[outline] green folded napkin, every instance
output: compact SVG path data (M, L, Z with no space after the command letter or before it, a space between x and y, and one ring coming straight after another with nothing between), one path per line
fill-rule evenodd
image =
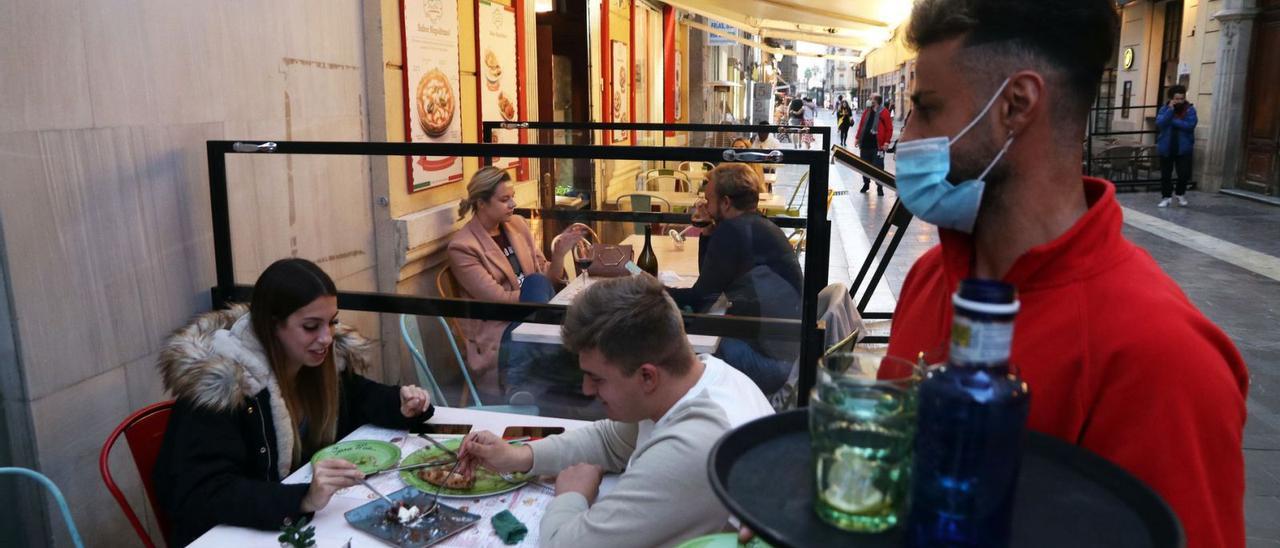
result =
M507 545L514 545L519 543L524 539L528 532L527 527L521 522L508 510L504 510L491 518L491 524L497 536Z

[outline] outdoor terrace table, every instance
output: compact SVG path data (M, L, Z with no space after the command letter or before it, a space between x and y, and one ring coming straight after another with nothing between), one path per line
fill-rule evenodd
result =
M681 277L673 283L667 283L672 287L691 287L697 278L699 238L688 238L682 250L677 250L674 242L668 235L655 235L652 239L654 252L657 257L660 272L674 272ZM560 325L526 322L512 330L512 340L545 344L561 344ZM554 297L549 303L567 306L577 294L599 278L591 278L589 283L579 275ZM714 353L718 346L720 337L689 334L688 339L695 353ZM630 235L622 241L621 245L631 245L637 258L643 247L643 235ZM723 315L729 306L722 296L707 313Z
M541 486L530 484L509 493L478 498L441 498L440 503L455 507L467 506L467 511L483 517L477 524L434 546L499 547L504 545L493 531L489 518L505 509L509 510L530 529L521 546L536 546L538 542L538 527L543 512L554 496ZM316 547L356 546L383 547L386 543L352 527L346 522L344 514L377 498L368 489L358 485L337 492L326 507L315 513L312 523L315 527ZM510 426L541 426L562 427L567 431L587 426L591 422L549 417L506 414L462 408L437 407L428 424L470 425L472 431L488 430L500 435ZM207 532L189 546L198 548L227 547L278 546L279 531L265 531L225 525L220 525ZM366 425L346 436L342 441L367 439L389 441L401 446L401 459L429 444L421 437L407 435L407 431L386 429ZM406 487L397 472L371 476L369 481L385 495ZM311 466L307 463L285 479L282 483L303 483L311 481ZM607 492L617 481L616 476L607 476L601 487L601 494ZM451 439L461 436L433 435L436 439Z

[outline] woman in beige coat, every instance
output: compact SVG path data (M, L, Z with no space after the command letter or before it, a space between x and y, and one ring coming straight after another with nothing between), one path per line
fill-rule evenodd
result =
M468 196L460 203L459 216L464 219L470 212L471 218L454 236L447 249L453 273L463 290L463 297L476 300L502 302L548 302L554 295L553 282L563 279L564 257L582 240L586 227L580 224L571 225L555 241L550 261L536 243L527 222L515 213L514 189L507 171L490 166L480 169L467 184ZM495 370L499 369L499 353L503 354L505 385L518 385L538 350L559 350L556 346L548 349L537 348L550 345L524 345L510 341L511 322L480 320L458 320L465 341L467 365L482 385L494 387L498 380Z

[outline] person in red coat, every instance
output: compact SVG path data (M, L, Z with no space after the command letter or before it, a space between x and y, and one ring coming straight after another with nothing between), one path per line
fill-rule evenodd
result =
M855 135L860 157L883 170L884 166L884 153L892 139L893 133L893 125L891 116L888 110L883 108L881 95L872 93L868 108L864 109ZM864 185L859 192L865 193L869 190L871 179L864 175L863 179ZM876 188L878 195L883 195L883 189L878 184Z
M1146 252L1125 238L1113 183L1082 176L1082 146L1088 112L1117 38L1118 20L1112 0L922 0L915 4L906 39L918 51L912 116L897 146L897 190L907 209L939 228L941 243L915 263L905 281L895 315L888 353L897 357L944 359L952 318L951 297L962 278L1000 279L1017 287L1021 306L1015 325L1011 359L1029 385L1032 402L1027 427L1086 448L1132 473L1168 502L1180 520L1191 547L1243 547L1245 481L1242 442L1249 374L1241 356L1225 333L1206 318Z

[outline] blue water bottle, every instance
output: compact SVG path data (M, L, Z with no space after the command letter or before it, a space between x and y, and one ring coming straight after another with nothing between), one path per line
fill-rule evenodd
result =
M910 545L920 547L1000 547L1009 545L1012 505L1020 461L1021 443L1030 400L1029 388L1009 365L1015 317L1020 306L1013 286L997 281L972 279L963 281L953 298L954 314L948 362L930 372L919 387L918 432L916 438L911 510L908 522Z

